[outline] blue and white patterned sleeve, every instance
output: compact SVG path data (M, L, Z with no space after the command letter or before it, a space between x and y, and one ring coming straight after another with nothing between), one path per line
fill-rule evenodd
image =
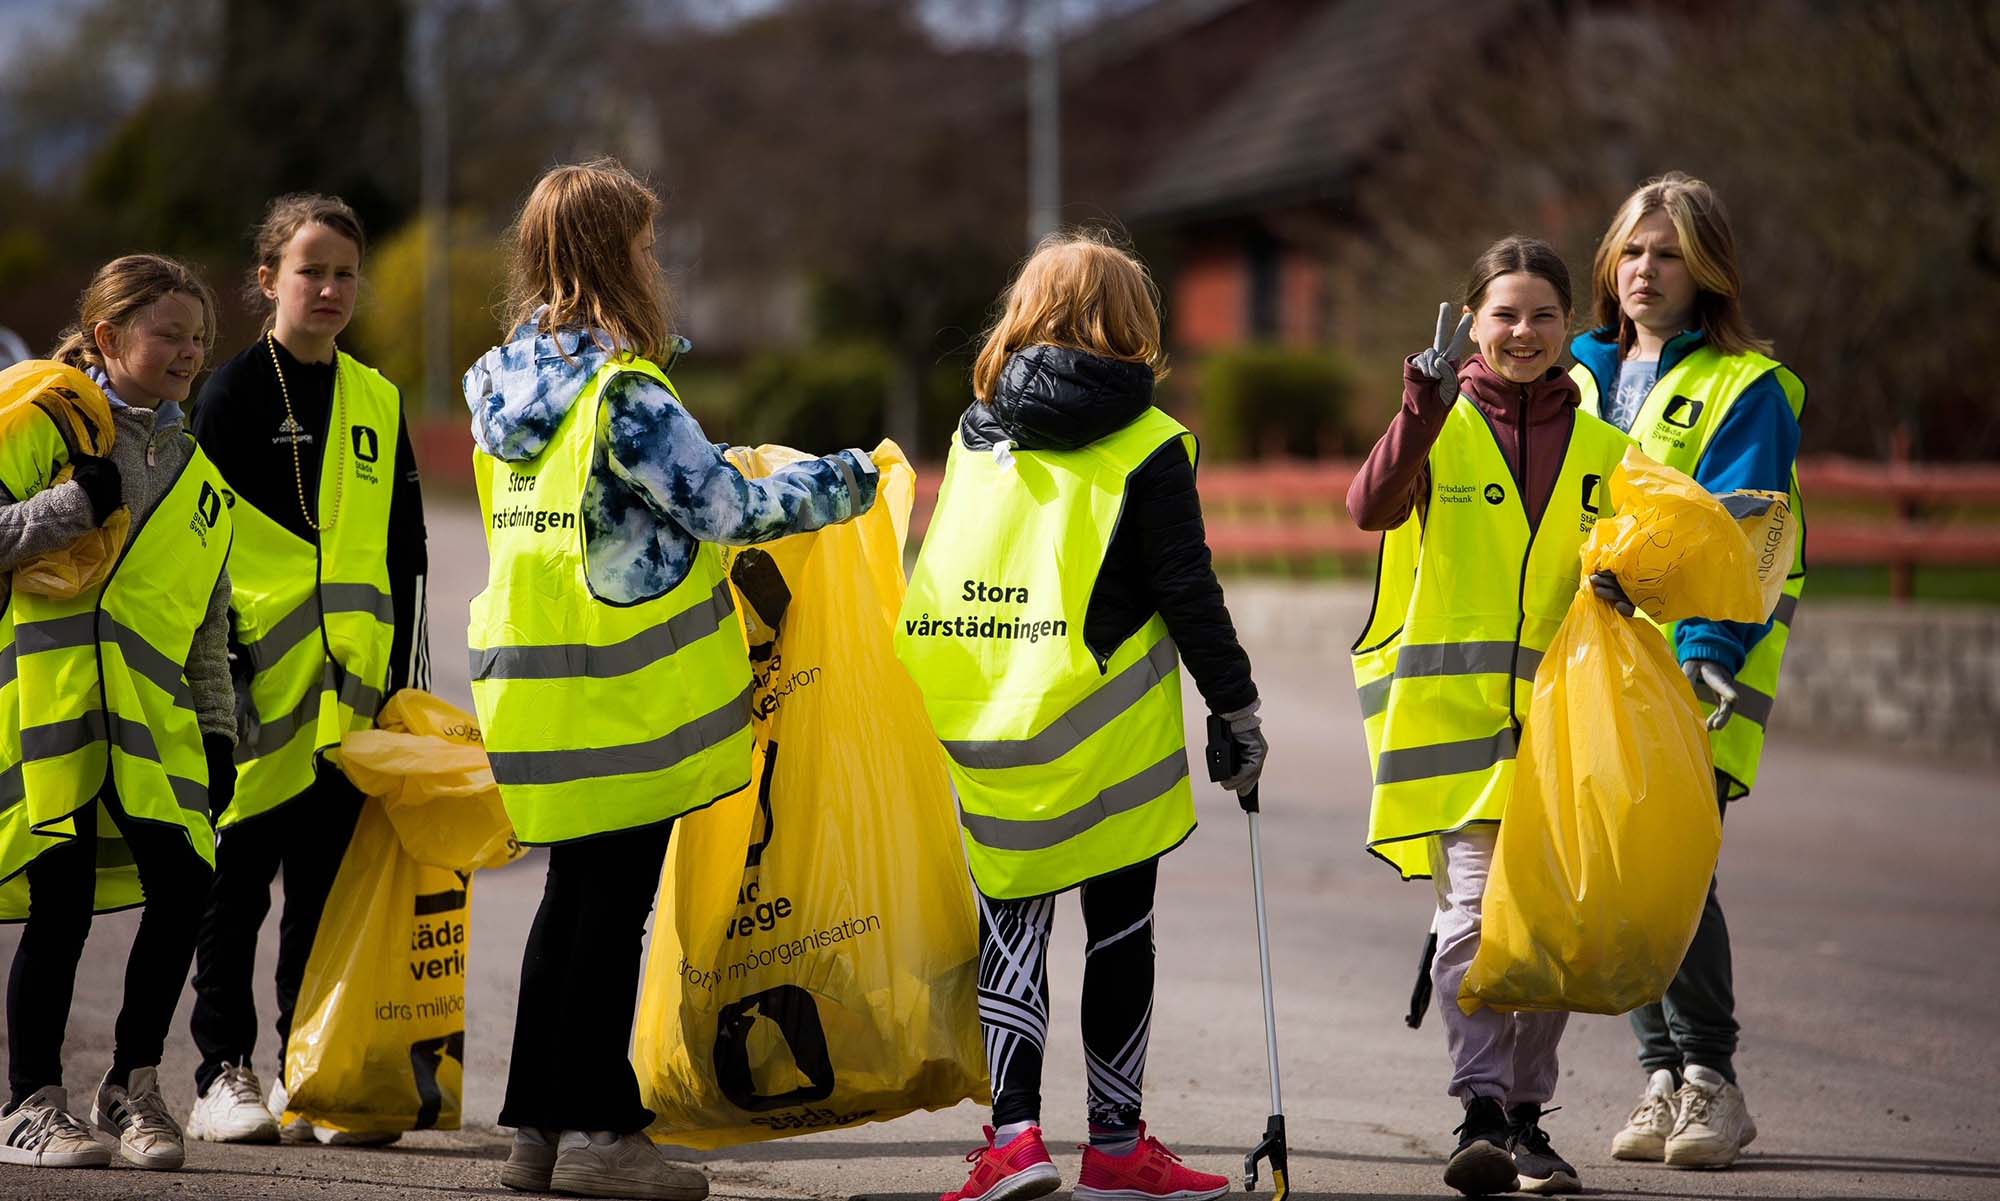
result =
M817 529L862 515L874 504L879 477L872 460L858 449L790 465L763 479L749 479L726 460L695 419L666 387L641 372L624 372L607 384L605 432L610 470L699 540L741 546Z

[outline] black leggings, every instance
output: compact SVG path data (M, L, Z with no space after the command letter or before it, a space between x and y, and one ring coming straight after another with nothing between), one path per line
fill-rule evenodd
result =
M1148 1047L1154 983L1153 905L1157 878L1157 860L1082 884L1081 899L1088 943L1081 999L1081 1022L1088 1081L1087 1115L1091 1127L1102 1130L1136 1130L1141 1114L1143 1074ZM1042 1072L1049 1014L1047 960L1056 897L1001 901L981 895L980 1015L994 1093L993 1122L996 1126L1040 1119Z
M80 957L91 928L100 842L97 836L98 806L92 803L74 816L78 836L45 849L25 869L30 892L29 911L10 970L6 1001L10 1110L42 1087L62 1084L62 1051ZM133 1068L158 1066L193 954L198 926L212 873L178 825L130 819L109 789L100 798L135 859L146 901L128 958L122 1005L116 1020L112 1080L121 1083Z

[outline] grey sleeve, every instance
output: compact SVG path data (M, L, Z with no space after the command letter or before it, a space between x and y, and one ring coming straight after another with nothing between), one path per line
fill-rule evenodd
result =
M16 501L4 487L0 487L0 572L11 571L24 560L68 545L97 527L88 495L80 484L72 481L47 488L25 501Z
M229 668L227 648L231 586L226 567L217 580L203 621L196 631L187 663L187 676L194 699L201 733L225 735L233 746L236 741L237 727L234 689Z

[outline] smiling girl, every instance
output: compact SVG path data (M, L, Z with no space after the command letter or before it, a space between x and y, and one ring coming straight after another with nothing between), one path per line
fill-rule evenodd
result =
M422 603L426 550L421 493L396 387L337 346L357 303L364 238L358 217L339 199L303 193L274 200L258 230L248 297L270 311L263 336L219 368L202 393L195 433L230 485L238 533L233 555L232 655L242 689L239 786L231 807L222 813L216 878L199 939L192 1030L201 1055L190 1134L208 1141L272 1141L285 1103L282 1068L296 998L321 913L358 815L362 797L323 756L350 730L368 728L384 700L399 688L428 686ZM285 892L276 965L278 1079L268 1100L250 1062L258 1026L251 982L258 936L280 868ZM312 1136L301 1123L284 1132L289 1142ZM325 1141L356 1142L366 1137L325 1132Z
M69 1112L60 1058L79 958L96 912L144 904L129 958L111 1065L96 1093L93 1118L138 1168L174 1169L184 1160L184 1138L159 1093L157 1067L191 959L215 853L210 811L228 805L233 777L234 706L225 648L230 583L224 569L232 528L218 475L183 427L182 408L211 343L215 306L210 290L187 267L158 256L132 254L100 268L83 296L78 319L52 357L88 375L110 402L116 432L109 458L85 456L47 408L23 410L0 444L0 573L99 527L121 506L131 513L131 532L108 579L62 600L16 587L0 609L0 656L7 694L0 748L0 920L25 921L6 989L9 1102L0 1123L0 1162L49 1167L102 1165L110 1155ZM50 484L51 464L75 467L71 481Z
M1538 1123L1557 1081L1557 1048L1568 1014L1461 1010L1458 991L1480 942L1483 893L1507 799L1535 670L1576 593L1580 547L1594 521L1611 511L1605 484L1630 442L1610 425L1578 411L1579 391L1560 366L1572 304L1568 271L1549 245L1516 235L1491 245L1472 268L1455 337L1450 304L1441 306L1435 344L1405 363L1403 404L1350 487L1347 509L1359 527L1384 531L1373 611L1352 652L1374 778L1367 847L1407 878L1433 877L1438 897L1432 978L1454 1066L1448 1091L1466 1107L1458 1144L1444 1171L1445 1183L1467 1194L1578 1191L1577 1172L1553 1150ZM1460 367L1456 360L1474 343L1479 352ZM1614 581L1598 593L1621 603Z

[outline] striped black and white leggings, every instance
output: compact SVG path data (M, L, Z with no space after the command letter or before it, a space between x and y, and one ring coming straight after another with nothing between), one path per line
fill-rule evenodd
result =
M1088 1081L1087 1118L1093 1127L1109 1130L1136 1128L1139 1121L1154 988L1153 908L1157 874L1155 860L1082 884L1081 900L1088 942L1081 1000L1081 1022ZM993 1125L1041 1120L1041 1082L1049 1015L1047 957L1056 898L1051 896L1022 900L1000 900L978 895L981 923L980 1013L994 1094Z

